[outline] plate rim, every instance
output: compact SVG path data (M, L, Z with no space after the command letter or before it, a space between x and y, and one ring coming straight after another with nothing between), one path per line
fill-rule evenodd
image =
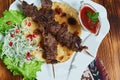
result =
M102 33L100 35L99 34L97 38L100 38L101 41L99 41L98 46L99 47L102 41L108 33L110 29L110 26L109 21L107 17L107 13L106 8L101 5L90 0L86 0L85 2L87 2L93 5L96 5L102 8L104 12L105 16L102 18L106 18L103 20L107 23L102 25L106 25L107 29L106 27L106 30L104 34ZM13 3L14 5L16 1L17 1L19 0L16 0L10 5L9 10L12 9ZM84 41L88 41L90 39L88 38L93 38L93 35L91 35ZM93 58L92 57L91 61L90 61L86 64L89 65L89 63L93 60L95 59ZM94 53L95 53L94 56L98 55L96 54L98 49L98 47L95 52ZM59 1L63 1L65 0L57 0ZM88 42L86 42L82 45L86 45L84 44ZM69 79L69 80L73 80L71 79L73 78ZM92 51L89 52L93 53ZM86 65L85 69L87 67ZM54 0L56 1L58 1L56 0ZM80 1L82 0L78 0ZM100 31L102 32L102 30ZM101 25L101 27L102 27L102 26ZM73 63L72 62L72 64L73 64ZM83 70L82 69L82 71L83 71ZM82 75L82 74L81 73L81 75Z

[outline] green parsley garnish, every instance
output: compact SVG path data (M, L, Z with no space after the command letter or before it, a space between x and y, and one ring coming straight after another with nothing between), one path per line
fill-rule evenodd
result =
M96 23L98 20L99 12L91 13L93 12L88 12L87 15L91 20L92 22Z

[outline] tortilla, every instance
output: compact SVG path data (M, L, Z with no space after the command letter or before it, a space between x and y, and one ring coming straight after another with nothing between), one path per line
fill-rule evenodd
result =
M52 7L53 10L60 9L61 11L61 13L59 14L55 14L55 19L58 23L59 21L59 24L66 23L68 24L68 31L73 34L76 34L80 36L81 32L81 27L78 17L78 12L70 6L69 5L65 3L53 2ZM72 55L74 51L73 51L69 49L65 46L63 46L59 43L58 42L57 48L57 52L58 56L57 54L56 59L57 60L61 62L59 63L67 61L71 56ZM27 24L27 22L31 22L31 26L29 28L27 25L27 28L31 30L32 34L34 31L34 30L38 29L42 30L44 28L39 24L34 22L31 18L27 17L24 21L23 19L22 27L23 25L23 28L25 28ZM34 56L39 60L45 61L46 60L42 57L43 51L41 50L35 50L37 51L33 51L32 54ZM36 45L37 45L39 46L42 39L42 36L40 35L38 36L37 37L37 41ZM75 22L76 20L75 24L70 24L68 20L70 18L74 18ZM25 36L29 35L30 34L25 32L25 34L24 32Z

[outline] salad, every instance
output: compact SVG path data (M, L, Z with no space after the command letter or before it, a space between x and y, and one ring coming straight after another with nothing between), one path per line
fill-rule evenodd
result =
M22 24L23 19L27 18L26 17L22 12L15 10L8 10L10 11L5 11L3 14L4 16L0 18L0 36L2 36L2 37L0 41L0 59L2 59L4 63L7 67L13 74L14 75L23 75L23 80L34 80L36 77L36 72L41 70L41 66L44 62L39 60L33 56L31 54L32 51L39 49L39 47L38 47L34 44L36 41L36 39L33 39L31 42L29 38L28 40L24 34L23 36L24 32L30 31L26 29L23 29L21 24Z

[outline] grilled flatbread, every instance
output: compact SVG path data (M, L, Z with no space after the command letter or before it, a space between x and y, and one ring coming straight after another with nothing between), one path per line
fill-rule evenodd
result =
M65 3L53 2L52 7L53 11L54 9L56 13L55 18L56 21L60 23L58 24L67 23L68 25L68 31L73 34L77 34L79 37L81 33L81 28L82 28L80 24L78 16L78 12L73 8L67 4ZM58 56L55 58L59 61L62 62L66 61L70 58L73 53L73 51L69 49L65 46L63 46L60 44L59 43L57 48L58 52Z
M52 5L52 9L55 10L55 19L58 23L59 21L59 24L66 23L68 24L68 29L70 33L79 35L80 37L81 31L81 27L78 17L78 12L70 6L69 5L65 3L53 2ZM74 51L71 50L64 46L63 46L59 43L58 43L57 48L57 52L58 56L57 54L56 59L57 60L61 62L59 63L67 61L71 56L72 55ZM24 21L23 19L22 27L24 28L28 28L31 32L32 35L35 31L35 30L39 29L41 32L43 28L40 24L34 22L30 17L27 17ZM37 40L36 45L40 47L41 49L42 50L38 50L31 52L33 56L34 56L40 60L45 61L45 60L42 56L43 52L42 47L39 45L41 45L40 43L42 39L42 35L40 35L36 37ZM28 22L31 22L31 26L29 27L30 26L26 26ZM30 34L31 33L28 33L24 32L25 37L26 36Z
M69 32L73 33L74 35L74 33L80 35L81 33L81 27L82 29L80 22L79 23L78 12L76 10L67 4L65 3L53 2L52 7L52 9L54 9L56 13L55 18L55 20L59 22L59 24L66 23L68 24L68 28Z

